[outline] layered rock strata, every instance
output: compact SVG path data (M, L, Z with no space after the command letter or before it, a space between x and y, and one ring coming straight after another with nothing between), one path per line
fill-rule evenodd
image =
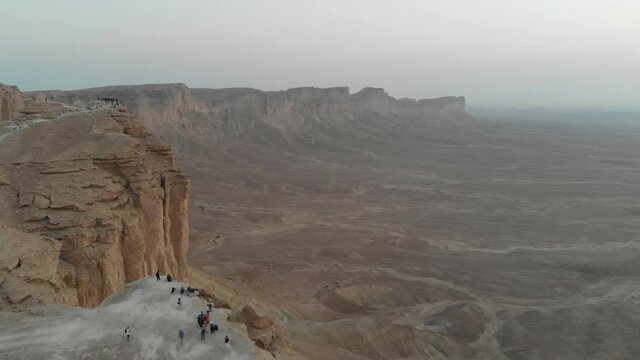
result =
M170 146L149 133L130 113L108 109L93 111L68 112L50 119L14 119L0 123L0 127L12 129L0 136L0 222L5 225L0 230L1 247L6 250L0 260L0 308L18 310L42 303L59 302L91 307L97 305L107 296L122 289L126 283L152 274L157 270L185 280L188 275L187 258L189 229L187 221L189 180L176 166Z
M397 99L378 88L366 88L351 95L348 87L319 88L307 87L295 88L283 91L264 91L246 88L212 89L189 88L183 84L159 84L155 85L114 86L71 91L42 91L31 94L40 98L51 97L58 101L74 105L84 104L103 96L121 99L128 110L132 111L151 131L186 153L197 154L199 142L206 149L212 141L226 140L243 140L260 145L281 146L297 140L313 138L324 132L348 131L357 120L367 121L372 115L387 118L410 120L427 125L439 126L470 119L465 110L465 97L447 97L417 100L405 98Z
M9 120L17 116L20 109L24 107L25 100L22 94L17 87L13 86L8 86L0 83L0 121L4 121Z

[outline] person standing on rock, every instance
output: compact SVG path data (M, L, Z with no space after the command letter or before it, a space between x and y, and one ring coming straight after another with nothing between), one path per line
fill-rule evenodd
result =
M129 341L130 341L131 332L131 328L128 326L127 326L124 331L124 332L126 336L126 340Z
M184 331L181 329L179 329L178 335L180 342L180 344L183 344L183 340L185 335Z
M156 272L156 278L158 282L159 280L160 282L161 278L159 270Z

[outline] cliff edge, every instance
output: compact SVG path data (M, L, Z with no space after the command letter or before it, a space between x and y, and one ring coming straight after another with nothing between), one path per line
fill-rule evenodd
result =
M175 164L171 147L148 132L130 113L98 104L75 107L24 96L14 87L0 86L2 117L0 125L0 243L3 253L0 257L0 309L19 311L44 303L58 302L89 307L97 306L104 298L124 288L125 284L153 274L157 269L183 280L188 277L187 256L189 237L187 214L190 182L187 177Z

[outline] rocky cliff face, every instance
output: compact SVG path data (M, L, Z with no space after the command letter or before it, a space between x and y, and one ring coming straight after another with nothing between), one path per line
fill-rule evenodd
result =
M17 310L48 302L62 302L84 306L96 306L107 296L123 288L126 283L149 275L158 270L183 279L188 276L186 260L189 234L187 217L189 186L188 178L176 167L170 147L148 132L131 114L110 109L74 112L68 108L47 118L32 114L29 119L21 118L0 122L0 216L2 249L12 249L0 256L0 308Z
M17 116L19 109L23 108L25 100L18 88L14 86L7 86L0 83L0 121L3 121L11 119Z
M157 128L162 129L167 122L176 121L184 112L197 109L197 106L192 99L190 89L183 84L175 84L120 86L111 86L72 91L36 91L29 94L43 101L47 96L54 101L72 105L80 106L95 100L100 97L113 97L123 101L128 110L135 114L145 127L152 131Z
M365 88L351 96L352 109L356 112L365 113L369 113L373 112L388 116L393 115L405 117L423 118L427 120L437 117L444 117L458 113L464 113L465 109L465 101L464 97L454 97L452 96L433 99L425 99L417 100L404 98L400 99L396 99L388 95L383 89L377 88Z
M319 137L318 132L349 131L355 120L365 119L371 115L395 118L411 119L424 125L441 125L467 119L464 97L446 97L435 99L396 99L390 96L382 89L368 88L351 95L347 87L340 87L323 89L308 87L291 89L284 91L264 91L243 88L229 89L191 89L182 84L120 86L61 92L39 92L40 96L54 96L55 100L71 104L81 104L101 96L117 97L123 100L128 108L153 132L186 153L197 153L199 148L209 148L211 143L226 139L233 141L238 140L260 145L283 146L297 139L313 139Z

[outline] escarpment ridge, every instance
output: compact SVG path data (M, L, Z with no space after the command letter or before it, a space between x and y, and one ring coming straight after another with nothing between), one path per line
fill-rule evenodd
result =
M397 99L378 88L365 88L351 95L348 87L317 88L313 87L302 87L279 91L264 91L247 88L212 89L190 88L183 84L151 84L153 85L113 86L67 91L40 91L28 93L40 99L49 97L56 101L78 106L104 96L117 97L153 133L160 136L181 150L194 151L190 147L197 146L199 141L246 141L262 145L279 146L302 140L317 139L326 131L351 131L358 122L367 121L373 115L390 119L433 125L454 124L471 119L465 110L465 97L447 97L417 100L404 98ZM191 145L183 144L182 138L189 138Z

